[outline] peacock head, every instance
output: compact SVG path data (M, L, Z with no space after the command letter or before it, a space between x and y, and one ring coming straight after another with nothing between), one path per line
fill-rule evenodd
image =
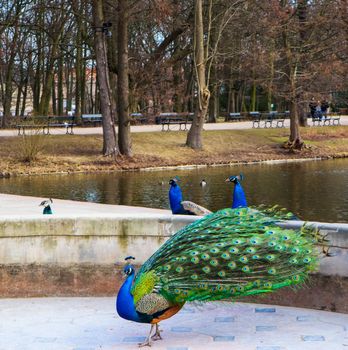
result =
M171 179L170 178L169 185L170 185L175 187L180 180L179 177L176 176L174 177Z
M229 182L234 182L232 183L236 184L243 180L244 177L242 173L240 173L240 175L235 176L231 176L224 181Z
M135 257L131 256L126 257L125 259L127 263L123 270L126 275L129 276L133 274L134 274L135 270L134 266L131 264L132 260L135 260Z

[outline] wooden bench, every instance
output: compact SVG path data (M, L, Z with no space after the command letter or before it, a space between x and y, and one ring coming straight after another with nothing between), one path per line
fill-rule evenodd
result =
M170 131L170 126L173 125L178 125L180 131L187 131L187 124L191 123L192 121L193 113L178 113L172 112L174 113L160 113L156 121L158 124L162 125L162 131Z
M132 113L130 114L131 120L131 124L135 125L140 124L147 124L148 120L142 113Z
M230 121L234 122L235 121L241 121L246 118L240 114L242 113L230 113L226 115L225 120L226 122Z
M65 128L66 134L73 134L73 128L76 124L75 123L75 116L48 116L46 117L36 117L27 121L26 123L17 124L16 127L18 131L18 135L25 135L25 131L29 129L34 130L32 129L42 130L43 134L48 135L50 134L50 129L59 127L61 128Z
M82 114L81 117L81 119L84 125L91 125L96 126L101 125L102 121L102 114Z

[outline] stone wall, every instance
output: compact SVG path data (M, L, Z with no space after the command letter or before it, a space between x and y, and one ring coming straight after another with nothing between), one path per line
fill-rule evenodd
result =
M197 218L159 214L157 215L136 215L110 216L96 218L84 217L53 217L0 219L0 296L8 297L19 296L101 295L114 295L122 281L122 270L125 256L132 255L136 257L136 263L139 267L172 234ZM329 251L335 256L322 259L319 275L313 277L313 283L305 290L295 294L282 291L271 295L268 300L288 305L288 295L293 295L292 302L299 306L305 306L326 309L332 309L348 312L348 307L344 306L348 296L348 224L323 224L315 223L327 234L333 247ZM286 226L299 227L302 222L289 222ZM315 298L307 295L315 293ZM260 302L268 302L264 297Z

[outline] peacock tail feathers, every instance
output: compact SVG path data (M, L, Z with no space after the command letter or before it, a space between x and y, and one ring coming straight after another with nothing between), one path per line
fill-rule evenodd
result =
M137 300L151 291L163 295L170 303L179 303L196 300L205 301L225 299L233 299L244 296L270 292L279 288L299 284L306 280L308 273L317 269L319 257L318 252L314 245L322 238L313 227L306 226L299 230L284 229L276 226L277 218L271 217L264 213L250 208L240 208L236 209L224 209L209 215L183 228L174 235L142 266L137 275L131 292Z

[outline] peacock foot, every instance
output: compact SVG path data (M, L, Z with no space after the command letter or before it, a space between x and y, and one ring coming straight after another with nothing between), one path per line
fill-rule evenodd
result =
M163 340L162 339L160 332L162 332L162 330L160 330L158 324L156 324L156 329L154 335L150 338L155 341L159 340Z
M146 340L147 341L142 342L144 343L139 343L138 346L139 348L142 347L148 346L151 347L150 341L148 337Z

